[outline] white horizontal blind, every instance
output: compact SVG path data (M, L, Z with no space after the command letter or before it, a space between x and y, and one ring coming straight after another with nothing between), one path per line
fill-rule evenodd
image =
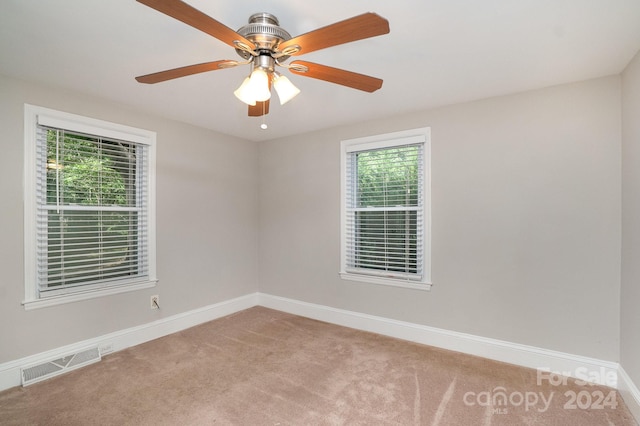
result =
M346 238L345 267L348 272L419 281L423 279L424 239L424 199L423 195L424 177L424 143L411 144L348 152L345 177L346 183Z
M149 160L148 145L68 131L38 124L36 138L36 194L37 214L36 237L37 269L36 276L38 295L44 297L149 279L148 242L148 210L147 187L149 176Z

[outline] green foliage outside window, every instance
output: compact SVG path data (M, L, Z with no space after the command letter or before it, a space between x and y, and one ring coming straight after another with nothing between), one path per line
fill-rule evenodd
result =
M129 249L138 237L138 212L125 209L136 205L135 192L136 162L134 145L117 141L100 139L75 133L71 134L57 129L48 129L47 134L47 205L61 207L48 209L48 228L47 251L48 257L48 288L63 285L76 285L135 274L138 255Z
M403 147L364 151L357 154L357 161L358 189L356 206L361 207L387 207L399 205L406 206L418 206L418 147L414 146Z
M418 213L414 208L419 205L419 146L403 146L358 152L356 157L357 183L355 220L357 232L357 250L356 267L385 271L416 273L418 249L417 227Z

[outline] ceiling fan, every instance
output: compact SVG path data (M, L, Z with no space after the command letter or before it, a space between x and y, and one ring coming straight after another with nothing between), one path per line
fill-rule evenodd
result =
M204 72L229 68L241 65L251 65L252 72L234 93L241 100L249 105L248 116L260 116L268 114L272 86L275 87L282 105L300 92L287 78L275 70L277 66L287 69L294 74L313 78L372 93L382 87L383 80L377 78L310 62L296 60L287 65L285 61L291 57L342 44L389 33L389 22L375 13L365 13L315 30L292 38L290 34L279 26L279 21L274 15L267 13L257 13L250 16L249 22L236 32L214 19L180 0L136 0L143 4L189 25L214 37L234 48L236 52L243 60L220 60L171 69L136 77L137 82L152 84Z

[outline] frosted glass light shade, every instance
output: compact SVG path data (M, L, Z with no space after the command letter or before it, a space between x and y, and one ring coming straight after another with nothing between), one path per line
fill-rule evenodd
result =
M252 73L249 82L249 88L252 92L255 100L260 102L265 101L269 99L271 95L269 85L269 78L266 72L260 68L256 68Z
M274 81L274 86L280 100L280 104L283 105L301 92L286 76L277 75Z
M246 78L238 89L234 93L241 101L253 106L258 102L262 102L268 100L271 96L269 84L269 78L266 72L260 68L255 68L250 77Z
M256 106L256 101L249 89L249 84L250 78L246 77L243 82L239 87L239 88L234 91L234 95L240 100L245 103L252 106Z

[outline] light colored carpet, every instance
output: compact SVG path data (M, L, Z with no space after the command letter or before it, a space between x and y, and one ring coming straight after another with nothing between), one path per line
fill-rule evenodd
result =
M387 425L580 425L636 425L619 394L613 393L617 408L602 400L602 408L593 404L601 392L606 397L612 390L608 388L571 383L554 387L546 381L537 385L536 371L337 326L260 307L257 307L107 356L101 362L26 388L14 388L0 393L0 425ZM585 406L589 394L589 408L571 407L571 395L581 393L580 405ZM508 398L500 400L501 392Z

